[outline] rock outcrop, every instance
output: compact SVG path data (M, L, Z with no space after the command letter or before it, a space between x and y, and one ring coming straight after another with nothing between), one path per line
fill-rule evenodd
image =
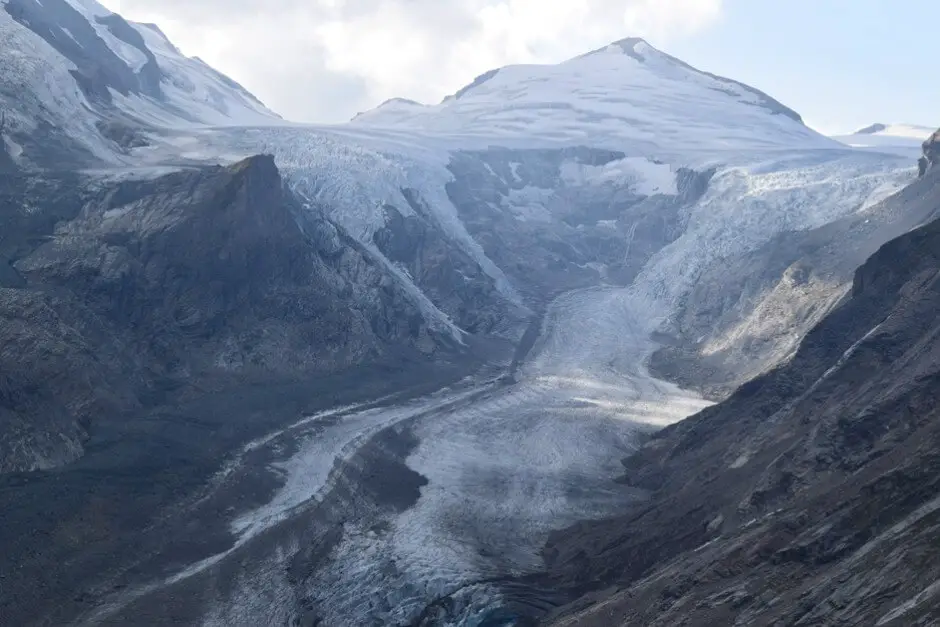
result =
M930 168L936 165L940 159L940 129L929 137L923 144L923 154L918 163L920 176L924 176L925 172Z
M560 626L764 624L899 625L929 624L940 609L937 514L940 510L940 422L937 409L940 392L940 221L935 221L883 245L855 274L850 295L809 333L789 362L742 386L730 399L657 434L636 454L625 461L625 483L649 491L650 500L618 519L584 524L555 535L547 547L548 583L581 599L557 611L547 623Z
M386 224L373 235L373 242L386 258L393 263L405 268L415 283L439 309L449 316L461 329L471 334L486 334L494 331L519 315L498 291L495 281L485 273L476 261L444 236L444 231L435 221L434 214L414 190L403 190L414 214L405 216L394 206L386 205Z

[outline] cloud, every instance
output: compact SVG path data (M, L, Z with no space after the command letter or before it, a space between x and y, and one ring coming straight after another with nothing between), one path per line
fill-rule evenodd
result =
M658 44L696 32L719 19L723 0L198 0L102 0L105 5L132 20L157 23L186 54L195 55L244 84L271 107L289 118L307 121L342 121L391 97L400 96L424 102L437 102L489 69L513 63L557 62L628 36L643 36Z

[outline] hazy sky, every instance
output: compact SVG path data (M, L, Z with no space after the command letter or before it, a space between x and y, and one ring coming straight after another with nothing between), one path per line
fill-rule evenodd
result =
M435 103L486 70L511 63L557 62L628 36L643 36L656 46L704 70L722 74L761 89L802 113L809 124L827 133L847 131L876 122L906 122L940 127L940 86L931 52L934 26L940 22L940 2L933 0L734 0L100 0L129 19L156 22L186 54L198 56L235 79L284 116L298 121L340 122L395 95Z

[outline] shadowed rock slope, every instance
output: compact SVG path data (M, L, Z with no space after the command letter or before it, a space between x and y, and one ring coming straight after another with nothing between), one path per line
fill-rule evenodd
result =
M304 207L284 187L271 157L254 157L228 168L217 167L179 172L152 180L104 184L86 182L77 176L11 175L6 181L0 257L0 472L53 467L76 459L95 430L162 401L167 395L186 396L262 381L298 381L367 364L407 359L428 360L448 342L429 329L410 297L394 284L370 254L312 207Z
M258 156L231 166L191 169L148 180L100 181L76 174L22 173L0 178L0 530L0 625L67 624L98 602L115 580L149 581L176 566L213 555L234 543L227 521L262 502L276 485L261 477L247 490L192 514L210 479L243 444L325 408L395 394L424 393L462 377L479 363L471 349L430 328L418 306L372 255L324 216L320 208L303 204L285 188L271 157Z
M935 221L885 244L856 272L850 295L810 332L790 361L744 385L727 400L659 433L626 462L626 483L649 491L649 501L619 519L584 524L554 535L546 550L551 585L581 599L557 612L545 623L558 626L665 625L928 625L940 610L940 424L940 221Z

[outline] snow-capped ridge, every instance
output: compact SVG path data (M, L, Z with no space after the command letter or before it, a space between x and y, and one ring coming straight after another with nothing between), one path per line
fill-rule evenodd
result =
M155 32L164 38L173 48L179 50L172 43L167 36L156 23L132 22L138 26L149 29Z
M765 108L773 114L779 114L790 118L799 123L803 123L802 117L794 110L784 105L761 90L728 78L698 69L682 60L660 50L644 39L637 37L629 37L617 41L576 58L571 61L600 54L624 54L641 63L647 62L660 64L660 71L664 71L668 66L673 66L677 69L696 75L700 75L721 83L724 88L741 91L755 98L756 104Z
M105 7L95 0L64 0L75 9L87 17L91 16L95 17L100 16L114 15L115 13Z

